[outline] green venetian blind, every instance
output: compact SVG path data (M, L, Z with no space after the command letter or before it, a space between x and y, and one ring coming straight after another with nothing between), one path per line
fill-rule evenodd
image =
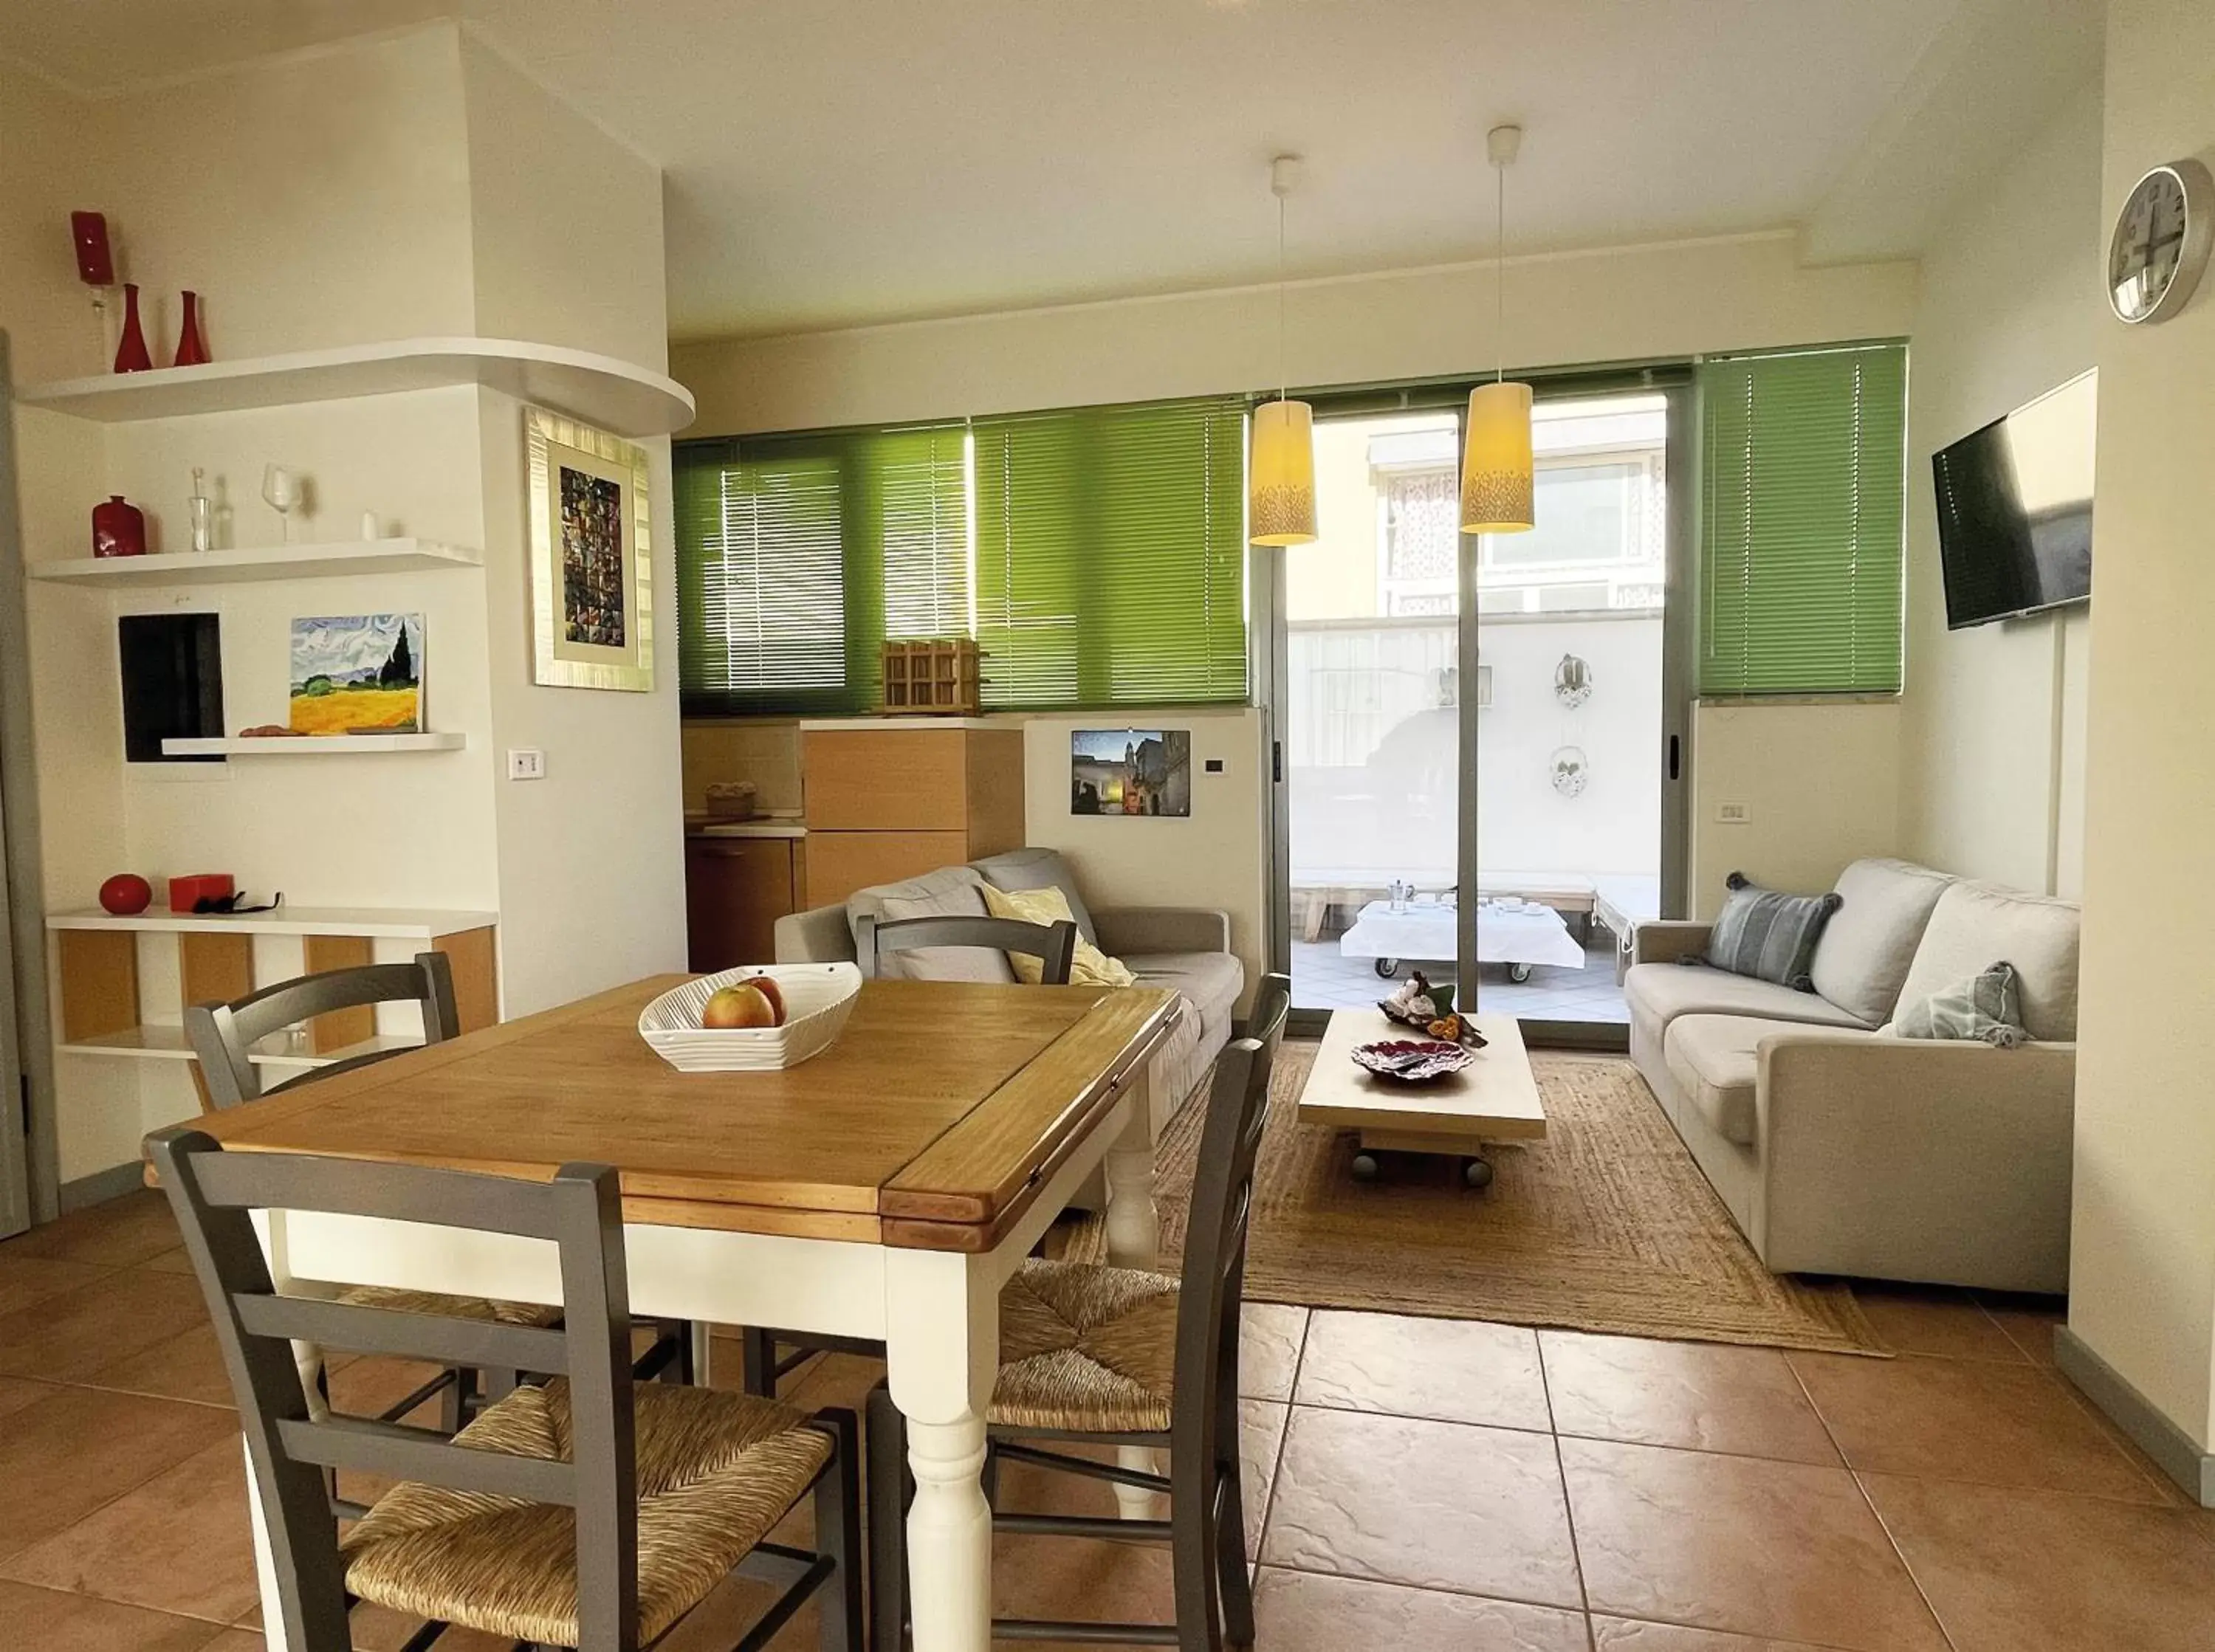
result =
M1903 345L1878 345L1712 360L1702 364L1703 469L1699 693L1712 696L1899 691L1902 685L1905 354Z
M985 703L1005 708L1139 707L1243 701L1248 688L1244 605L1244 403L1220 398L980 419L973 421L977 636L985 656Z
M674 456L681 692L686 714L838 713L875 710L880 688L880 646L885 637L966 633L969 610L965 433L958 425L679 444Z

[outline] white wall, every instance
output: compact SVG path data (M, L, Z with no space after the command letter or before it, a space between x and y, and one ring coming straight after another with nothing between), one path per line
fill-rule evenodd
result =
M1863 856L1899 853L1899 704L1894 701L1703 703L1695 707L1692 737L1693 797L1690 807L1690 916L1709 920L1721 909L1727 874L1737 870L1767 887L1801 892L1827 890L1847 862ZM1744 823L1724 823L1719 816L1727 803L1744 806Z
M1945 627L1930 456L1935 451L2093 366L2107 316L2099 296L2103 249L2100 197L2101 85L2086 85L2000 173L1962 198L1926 256L1913 341L1908 472L1909 660L1903 729L1903 827L1910 854L1946 870L2071 897L2081 890L2084 697L2091 619L2083 609L1949 633Z
M2215 1444L2215 1104L2205 1029L2215 991L2215 878L2210 878L2215 779L2206 735L2215 697L2215 649L2208 642L2215 591L2215 293L2206 286L2175 321L2145 327L2101 325L2096 600L2093 614L2086 798L2085 890L2071 1329L2204 1450ZM2181 156L2215 156L2215 12L2200 0L2111 0L2107 44L2101 197L2111 216L2147 166Z
M1025 724L1026 835L1028 844L1059 849L1071 863L1089 905L1104 908L1161 905L1223 909L1230 914L1233 947L1245 964L1249 982L1241 1013L1267 964L1267 904L1265 884L1267 784L1262 718L1259 711L1185 709L1031 717ZM1184 819L1078 816L1071 811L1071 734L1078 730L1120 727L1192 731L1192 815ZM1222 774L1205 772L1212 758L1224 762Z

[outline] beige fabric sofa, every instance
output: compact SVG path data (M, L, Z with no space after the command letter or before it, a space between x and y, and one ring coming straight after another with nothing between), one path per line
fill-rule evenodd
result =
M1127 964L1144 985L1169 988L1182 995L1184 1013L1149 1068L1152 1131L1156 1136L1206 1076L1231 1034L1233 1017L1245 983L1242 963L1231 950L1228 913L1209 909L1153 908L1090 910L1064 857L1050 848L1025 848L931 872L920 878L858 890L845 902L780 918L774 927L776 962L851 961L856 956L855 921L864 914L880 920L987 913L979 886L986 881L1006 891L1053 885L1063 891L1083 938ZM1015 979L1003 954L975 949L937 948L891 955L883 960L887 976L1011 982Z
M1899 860L1870 860L1849 866L1836 884L1842 901L1817 946L1812 994L1674 961L1705 951L1708 925L1668 921L1640 926L1625 982L1633 1057L1672 1123L1753 1247L1771 1270L2059 1293L2067 1285L2079 914L2072 903L1951 877ZM1887 1027L1896 1011L2003 959L2018 970L2030 1042L2015 1049L1894 1037Z

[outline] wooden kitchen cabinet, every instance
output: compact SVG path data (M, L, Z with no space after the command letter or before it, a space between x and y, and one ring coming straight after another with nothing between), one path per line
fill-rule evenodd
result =
M803 839L792 836L731 836L693 833L685 840L689 966L695 973L774 962L774 924L777 918L801 909L804 903Z

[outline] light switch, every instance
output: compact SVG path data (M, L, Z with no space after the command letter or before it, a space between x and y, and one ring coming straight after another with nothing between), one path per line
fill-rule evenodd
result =
M512 780L532 780L543 779L545 775L545 762L543 750L537 749L510 749L507 752L507 777Z

